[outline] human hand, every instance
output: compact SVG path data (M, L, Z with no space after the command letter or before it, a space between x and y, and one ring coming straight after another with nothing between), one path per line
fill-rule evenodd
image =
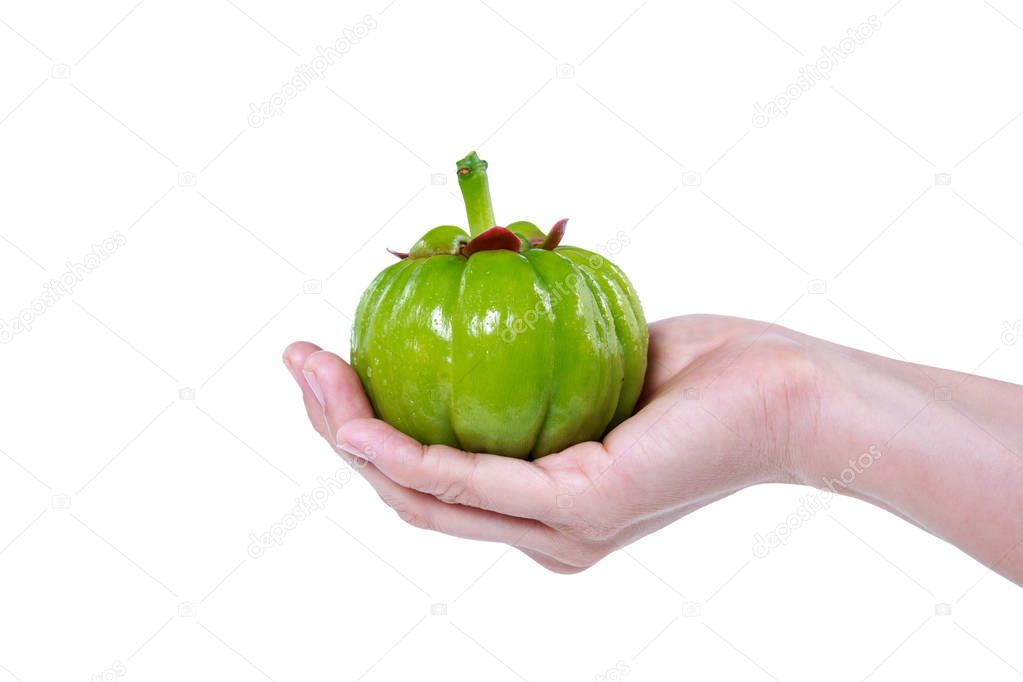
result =
M442 445L424 446L375 418L355 371L341 358L304 341L288 346L283 359L301 388L312 426L349 462L357 467L382 498L404 520L416 526L473 539L503 542L518 548L551 571L570 573L588 568L609 553L709 503L755 483L792 479L791 459L810 435L799 425L808 422L814 374L804 354L802 336L771 325L725 317L691 316L663 320L650 326L649 370L637 413L608 434L603 441L582 443L531 462L488 454L468 453Z

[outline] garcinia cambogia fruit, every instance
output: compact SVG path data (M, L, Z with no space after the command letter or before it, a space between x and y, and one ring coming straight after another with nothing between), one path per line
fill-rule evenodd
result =
M358 306L351 339L351 359L378 417L420 442L521 458L537 458L583 441L596 440L631 415L641 390L647 363L648 334L642 307L626 275L603 256L580 248L560 245L567 220L559 220L546 235L531 222L519 221L504 227L495 225L485 162L474 151L457 163L457 175L471 231L447 224L430 230L405 253L393 252L400 260L383 270L366 289Z

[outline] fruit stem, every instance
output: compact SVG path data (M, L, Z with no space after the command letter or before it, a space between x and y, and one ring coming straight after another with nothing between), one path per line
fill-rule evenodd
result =
M471 236L475 237L497 224L494 217L487 175L487 161L479 159L475 150L457 162L457 169L458 181L465 205Z

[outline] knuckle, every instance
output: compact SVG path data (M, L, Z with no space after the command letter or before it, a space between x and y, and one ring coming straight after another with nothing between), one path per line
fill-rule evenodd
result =
M429 530L433 530L434 526L429 516L406 501L392 498L381 495L381 499L396 512L400 519L406 523L420 529Z
M611 549L608 545L577 542L573 542L561 552L557 553L555 557L559 562L577 569L576 572L588 569L596 564L610 553Z
M468 496L466 487L463 481L459 480L448 480L446 481L438 481L433 488L433 495L441 501L450 504L464 504Z
M445 503L477 507L481 506L482 501L474 484L474 480L477 464L474 459L465 474L452 475L441 469L436 477L437 481L432 494Z
M412 509L406 507L400 508L396 507L395 510L400 519L406 523L416 528L424 530L434 530L433 524L427 516Z
M549 537L540 541L543 552L537 555L552 562L551 566L546 567L559 572L578 573L593 566L609 554L614 549L614 545L608 542L597 542L581 539L572 535L551 530Z
M377 490L377 494L380 500L386 505L397 511L398 510L407 506L402 498L402 497L394 495L391 491L385 492Z

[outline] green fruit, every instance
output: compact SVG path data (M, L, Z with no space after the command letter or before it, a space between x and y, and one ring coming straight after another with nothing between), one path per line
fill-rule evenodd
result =
M619 268L597 253L559 244L566 221L559 221L548 235L524 220L502 228L494 224L485 163L474 152L458 162L458 175L472 235L452 225L431 229L396 263L382 271L361 296L352 333L351 359L378 417L422 443L443 443L466 450L524 458L540 457L583 441L597 440L632 413L641 390L646 368L648 335L642 308L630 282Z

